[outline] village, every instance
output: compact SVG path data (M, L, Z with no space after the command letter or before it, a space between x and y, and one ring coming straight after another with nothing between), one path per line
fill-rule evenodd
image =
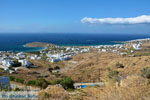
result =
M19 67L23 67L27 68L32 66L33 67L35 66L28 60L45 60L53 63L57 62L62 61L70 60L72 56L74 56L76 54L81 53L85 53L90 51L90 48L78 48L72 47L74 48L69 47L65 48L59 47L55 47L55 49L53 48L49 48L51 49L39 51L39 52L38 56L37 54L33 54L24 52L14 52L4 51L0 51L0 68L5 70L6 72L13 73L17 73L17 69L18 71ZM47 59L43 59L43 55L45 58ZM56 49L58 50L55 50Z
M34 63L31 62L34 61L40 61L49 62L50 64L54 64L55 67L50 75L58 76L59 74L65 72L65 67L60 69L58 64L63 62L64 64L65 62L75 64L75 61L72 61L72 58L77 55L87 54L91 52L96 52L101 55L102 54L106 53L110 53L115 54L119 56L126 56L133 57L135 56L135 52L138 52L142 50L143 48L143 44L150 40L150 39L144 39L139 40L136 40L130 41L123 43L111 45L107 45L87 46L71 46L63 47L65 46L48 47L45 49L35 53L33 52L19 52L1 51L0 54L0 69L3 70L3 73L8 73L10 74L5 74L8 75L13 75L18 76L22 74L22 71L20 74L20 69L26 68L23 70L29 70L24 72L23 71L23 75L27 75L29 77L33 76L34 75L38 77L46 78L50 76L43 70L43 76L39 74L42 74L35 68L40 68ZM79 88L84 88L94 86L103 86L106 84L105 83L100 81L98 82L80 82L78 81L74 83L74 88L78 89ZM16 83L14 83L10 82L9 77L5 77L1 72L2 76L0 79L0 83L3 84L5 84L14 88L14 86L18 88L19 87L26 89L29 86L16 85ZM39 88L30 86L29 89L29 91L35 89L36 91L40 91L41 89ZM49 67L47 71L51 72L52 67ZM26 82L26 84L28 83L30 82ZM30 75L31 73L31 76L28 75Z
M74 55L82 53L87 53L94 49L95 49L100 53L104 52L102 53L111 52L120 55L124 55L135 56L133 55L128 55L130 54L128 53L133 54L135 50L140 50L141 48L142 43L146 41L148 41L150 40L149 38L147 39L141 39L129 41L127 43L111 45L104 45L92 46L88 46L84 48L85 47L61 47L57 46L52 48L48 48L45 50L40 51L38 55L37 54L33 54L24 52L14 52L4 51L0 51L0 68L1 68L10 73L15 73L19 67L25 67L27 68L32 66L33 67L35 66L28 60L42 60L43 56L47 59L43 59L45 60L54 63L56 62L70 60ZM18 67L15 67L16 66Z

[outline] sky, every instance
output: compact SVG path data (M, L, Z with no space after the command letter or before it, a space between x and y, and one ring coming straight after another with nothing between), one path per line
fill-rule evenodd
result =
M121 34L125 33L134 34L150 34L150 0L0 0L0 33L55 33L108 33L117 33Z

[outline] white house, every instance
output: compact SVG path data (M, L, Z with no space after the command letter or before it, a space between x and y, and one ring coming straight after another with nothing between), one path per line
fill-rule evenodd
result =
M87 53L89 51L89 47L88 49L83 49L79 52L83 53Z
M30 62L25 59L22 59L17 61L20 62L23 67L28 67L32 64Z
M15 63L9 59L5 59L3 60L2 61L2 65L9 67L10 67Z
M107 52L107 50L105 49L100 50L103 52Z
M16 54L17 58L25 58L26 57L24 53L22 52L20 52Z
M68 47L67 46L66 51L70 51L71 49L72 48Z
M68 55L70 54L58 54L50 55L52 54L47 54L47 55L50 59L51 62L55 62L68 60L72 58L69 56L72 56L72 54Z
M34 55L29 58L35 60L40 59L37 55Z
M132 45L134 49L138 50L142 49L140 48L141 46L141 44L134 44Z

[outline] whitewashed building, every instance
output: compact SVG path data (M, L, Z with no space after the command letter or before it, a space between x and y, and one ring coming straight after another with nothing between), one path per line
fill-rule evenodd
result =
M23 67L28 67L33 64L30 63L30 62L25 59L22 59L17 61L20 62Z
M16 54L16 58L18 59L21 58L25 58L26 57L24 53L22 52L20 52Z
M68 60L71 59L72 54L57 54L51 55L53 54L47 54L47 55L49 58L51 62L55 62Z
M132 45L135 50L140 50L141 48L140 49L141 45L142 44L134 44Z
M2 60L2 65L9 67L10 67L15 63L11 60L9 59L6 59Z

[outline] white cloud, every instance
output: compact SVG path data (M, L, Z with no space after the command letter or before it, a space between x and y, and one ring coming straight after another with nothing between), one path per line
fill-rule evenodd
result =
M81 20L82 23L99 24L150 24L150 15L144 15L136 17L124 18L92 18L86 17Z

